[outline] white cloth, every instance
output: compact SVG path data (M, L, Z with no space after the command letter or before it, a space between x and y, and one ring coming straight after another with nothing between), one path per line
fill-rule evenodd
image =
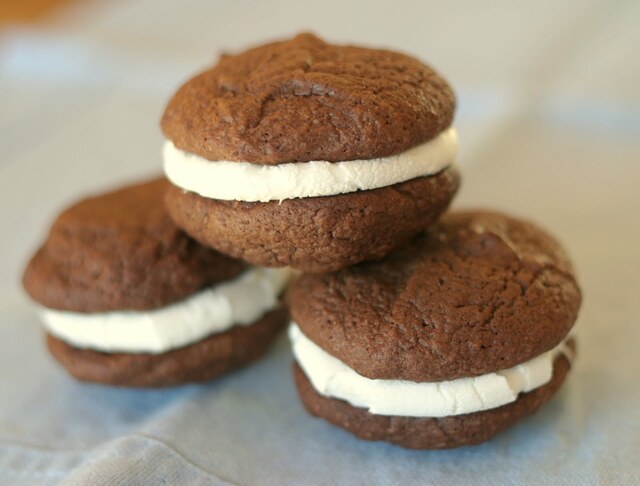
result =
M128 485L133 484L438 484L640 484L640 388L637 381L640 302L639 256L640 154L640 67L633 56L640 39L638 2L561 1L480 3L402 1L388 2L329 0L314 3L277 0L270 2L137 0L130 2L84 2L42 31L13 30L0 33L0 299L0 484ZM74 382L46 353L36 315L18 286L22 269L57 212L80 195L160 171L162 138L157 123L165 102L179 83L214 59L218 50L238 49L255 41L312 28L327 38L396 47L426 58L452 81L459 96L460 166L464 180L456 205L501 208L541 222L561 239L574 258L586 299L577 325L578 355L565 387L543 410L484 446L447 451L408 451L387 444L362 442L302 411L291 380L291 355L284 336L263 362L210 384L157 391L123 390Z

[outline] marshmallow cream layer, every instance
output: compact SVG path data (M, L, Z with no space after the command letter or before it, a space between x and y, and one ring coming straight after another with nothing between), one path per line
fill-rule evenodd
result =
M492 409L515 401L519 393L525 393L544 385L550 381L553 373L553 361L558 354L563 353L571 361L573 353L565 341L555 348L515 367L479 376L438 382L416 382L401 380L370 379L360 375L341 361L329 354L305 336L296 324L292 323L289 328L289 335L296 360L318 393L324 396L344 400L354 406L367 409L371 414L413 417L441 417L458 415Z
M166 141L163 149L164 169L167 178L176 186L206 198L254 202L281 201L287 199L334 195L383 187L417 178L436 174L452 164L457 150L457 135L455 127L450 127L431 140L399 154L382 158L339 162L315 161L274 165L262 165L245 162L229 161L211 161L197 155L180 150L170 141Z
M80 313L41 308L41 317L48 332L73 346L107 352L138 353L158 354L199 341L210 335L226 331L237 325L244 326L251 324L277 305L279 296L289 280L291 273L290 269L270 269L255 267L246 271L234 279L205 289L182 300L161 308L145 311L118 311L98 313Z

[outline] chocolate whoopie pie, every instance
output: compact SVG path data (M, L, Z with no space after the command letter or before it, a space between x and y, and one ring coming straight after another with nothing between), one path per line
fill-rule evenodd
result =
M176 224L202 243L255 264L278 267L287 265L308 272L334 271L365 260L378 259L433 223L449 204L459 186L459 175L452 165L458 144L452 121L456 102L451 87L434 70L412 57L391 51L329 44L310 34L301 34L290 40L263 45L234 56L223 56L218 64L185 83L170 101L160 123L166 139L164 150L164 171L173 184L167 195L168 209Z
M574 339L569 336L581 303L581 294L568 259L558 243L534 225L493 212L460 212L448 214L409 244L377 262L365 263L330 274L301 276L290 289L292 323L289 330L295 356L294 373L301 400L308 411L364 439L388 441L408 448L447 448L480 443L537 410L557 391L569 371L574 350Z
M176 227L167 214L163 201L169 183L164 179L157 179L81 201L64 211L55 221L44 244L33 257L24 273L23 284L28 293L39 304L51 353L78 379L122 386L165 386L210 379L254 360L264 354L278 331L286 324L287 315L278 298L288 279L288 270L250 267L244 263L202 246Z

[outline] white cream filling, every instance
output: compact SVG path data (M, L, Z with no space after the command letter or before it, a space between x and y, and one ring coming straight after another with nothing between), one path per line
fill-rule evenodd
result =
M270 269L253 267L232 280L205 289L187 298L164 307L147 311L118 311L98 313L80 313L41 308L41 317L47 331L75 347L92 349L107 352L138 353L161 353L199 341L210 335L223 332L233 327L250 325L277 305L279 296L291 276L290 269Z
M175 186L211 199L258 202L333 195L384 187L423 176L434 175L453 163L457 149L457 133L453 126L429 141L396 155L382 158L339 162L315 161L274 165L263 165L245 162L229 161L211 161L197 155L180 150L170 141L165 141L163 153L165 175Z
M520 393L525 393L544 385L550 381L553 373L553 362L558 353L564 353L571 362L572 354L565 341L553 349L512 368L474 377L437 382L417 382L398 380L369 379L359 374L344 363L322 349L305 336L294 322L288 330L295 358L317 392L322 395L343 400L354 406L367 409L371 414L414 417L446 417L492 409L515 401Z

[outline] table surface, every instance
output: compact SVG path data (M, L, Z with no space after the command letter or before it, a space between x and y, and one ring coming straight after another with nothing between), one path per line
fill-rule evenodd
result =
M45 25L0 30L0 324L0 484L580 484L640 484L640 393L638 347L640 340L640 223L640 123L639 2L628 1L452 2L329 0L322 2L225 0L78 2ZM264 362L210 384L157 391L122 390L73 382L46 353L35 313L19 286L22 269L58 211L81 195L160 172L161 135L157 124L167 98L184 79L213 61L219 52L310 29L334 40L395 47L427 59L452 81L460 98L456 121L461 141L459 165L465 179L455 207L481 206L500 209L535 220L558 236L572 255L584 292L584 305L577 324L579 355L565 388L542 411L485 445L449 451L410 451L379 443L366 443L303 413L290 378L291 356L283 336Z

